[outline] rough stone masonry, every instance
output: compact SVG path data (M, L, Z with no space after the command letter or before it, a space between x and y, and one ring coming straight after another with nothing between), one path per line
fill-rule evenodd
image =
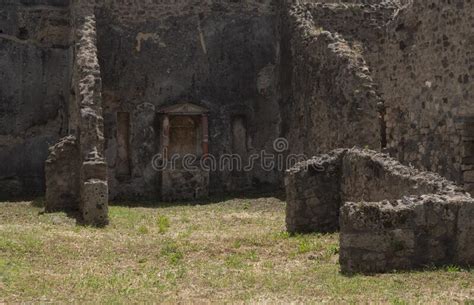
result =
M473 84L474 72L474 2L469 0L350 0L344 1L236 0L145 0L123 1L99 0L3 0L0 7L0 197L9 198L46 194L49 210L72 208L80 209L88 222L106 223L107 199L144 198L172 201L203 198L209 195L254 189L277 189L283 181L283 172L255 166L252 170L184 171L180 167L158 171L153 165L157 155L162 156L160 162L190 154L197 157L235 154L244 160L261 152L274 153L273 141L281 136L289 141L289 153L315 155L341 147L357 146L386 151L404 163L436 172L472 191L474 184Z
M455 264L468 266L474 264L474 201L469 194L437 174L419 171L411 167L404 166L386 155L374 151L357 149L339 149L299 164L288 171L286 179L287 205L286 223L289 232L295 233L340 231L340 261L342 273L362 272L367 273L408 269L432 265Z

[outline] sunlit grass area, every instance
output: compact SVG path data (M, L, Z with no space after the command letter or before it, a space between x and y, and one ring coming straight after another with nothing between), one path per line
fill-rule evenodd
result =
M110 211L111 223L107 228L99 229L75 225L75 220L62 213L42 214L42 208L30 202L12 203L0 203L0 303L32 302L131 303L189 302L198 303L272 303L369 302L400 304L411 303L449 303L474 304L474 272L453 266L439 269L369 276L360 275L349 277L340 274L338 262L338 234L322 235L289 236L285 231L284 220L285 202L273 197L254 199L233 199L202 205L170 205L146 203L144 207L111 206Z

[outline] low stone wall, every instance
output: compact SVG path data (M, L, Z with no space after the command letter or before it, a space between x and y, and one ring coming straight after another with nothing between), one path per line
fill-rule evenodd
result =
M346 273L359 272L367 273L416 268L431 265L454 264L465 265L474 264L474 200L451 182L434 173L424 172L405 166L383 154L373 151L357 149L340 149L299 164L288 171L286 179L287 201L287 227L290 232L322 232L335 231L340 227L340 258L341 270Z
M341 228L340 243L340 260L342 272L379 272L414 268L432 265L454 264L467 265L474 263L474 227L473 223L474 211L474 201L468 196L456 194L444 195L432 195L410 196L394 201L347 203L341 208L340 224Z
M288 231L301 233L318 231L319 232L332 232L338 229L339 208L341 200L340 186L342 157L344 151L338 150L327 155L323 155L300 164L289 170L285 180L287 197L286 220Z

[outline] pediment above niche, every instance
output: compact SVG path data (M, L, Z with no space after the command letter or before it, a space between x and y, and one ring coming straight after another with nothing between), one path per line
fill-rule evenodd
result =
M199 115L204 114L209 112L210 111L206 108L190 103L179 103L181 104L177 104L169 106L164 107L159 110L159 113L174 115Z

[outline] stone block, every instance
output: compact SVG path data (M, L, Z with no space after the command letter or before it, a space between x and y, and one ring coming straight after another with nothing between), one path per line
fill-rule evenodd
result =
M462 144L462 157L473 157L474 155L474 142L472 141L464 141Z
M84 182L82 188L81 192L82 202L81 201L82 209L82 214L84 223L88 225L99 226L103 226L108 224L108 185L106 181L100 180L89 180Z
M463 181L466 183L473 183L474 181L474 170L469 170L471 171L464 171L463 174Z
M103 160L95 160L93 161L87 161L82 164L82 179L87 180L94 179L103 180L107 180L107 165L105 161Z
M456 263L462 265L474 265L474 202L463 202L459 210L457 221L457 230L456 259Z

